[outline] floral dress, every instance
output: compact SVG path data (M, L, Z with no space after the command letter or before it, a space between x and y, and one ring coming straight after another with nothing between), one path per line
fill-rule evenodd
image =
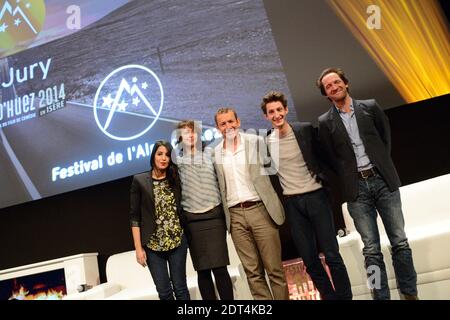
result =
M151 250L158 251L168 251L177 248L181 243L183 233L177 212L175 197L167 179L160 180L153 180L153 189L155 197L155 216L156 228L147 245Z

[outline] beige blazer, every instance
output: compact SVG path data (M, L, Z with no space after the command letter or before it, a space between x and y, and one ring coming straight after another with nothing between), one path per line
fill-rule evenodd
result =
M282 225L285 220L285 215L283 207L276 193L271 184L269 176L265 172L263 160L267 153L267 148L262 138L255 135L240 133L245 143L245 154L247 167L250 173L250 177L259 196L263 202L270 216L276 225ZM230 213L228 209L226 193L226 181L225 181L223 165L221 160L222 158L223 143L221 141L214 149L214 163L216 170L222 202L225 214L227 228L230 232ZM258 154L258 150L262 150L262 152Z

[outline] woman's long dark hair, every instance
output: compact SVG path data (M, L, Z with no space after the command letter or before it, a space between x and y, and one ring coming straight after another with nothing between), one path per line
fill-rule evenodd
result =
M153 149L150 158L150 166L151 172L155 166L155 157L157 149L162 146L165 147L170 157L169 164L166 170L166 176L168 180L170 187L174 187L178 182L178 172L176 164L172 161L172 155L173 149L172 145L168 142L163 140L159 140L154 143Z

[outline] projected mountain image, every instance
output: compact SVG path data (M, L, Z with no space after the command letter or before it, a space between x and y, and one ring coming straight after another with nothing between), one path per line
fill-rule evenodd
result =
M204 0L182 1L153 1L135 0L126 4L89 26L75 33L3 59L1 80L10 86L1 89L2 115L0 166L5 173L0 180L1 188L11 187L11 193L0 196L0 207L40 198L131 175L148 169L149 145L158 139L169 139L177 121L189 118L202 121L205 126L214 126L214 115L219 107L235 106L244 128L265 128L269 127L259 107L262 96L272 89L283 90L292 102L262 1L226 1L212 2ZM146 74L129 66L136 65L149 70ZM295 109L288 114L291 120L296 118Z
M105 95L100 98L104 101L99 103L109 111L106 118L101 120L96 108L94 112L97 119L102 130L108 130L115 115L120 119L120 113L123 112L130 111L141 114L148 114L153 117L156 122L160 109L159 107L157 112L142 91L149 87L146 81L141 84L142 90L134 83L131 86L126 79L122 78L118 89L113 98L110 92L107 91ZM137 77L133 77L132 81L137 83ZM94 101L94 105L98 105L98 100ZM116 136L120 134L122 130L120 130ZM135 128L139 131L139 128ZM100 90L100 92L104 90Z
M0 2L0 57L8 56L14 53L52 41L78 31L105 16L109 13L128 2L128 0L110 0L106 2L85 0L45 0L24 1L10 0ZM83 14L82 18L74 17L77 13L81 13L81 9ZM70 19L70 28L66 23Z
M226 105L236 107L245 127L266 128L267 124L258 108L261 98L268 90L279 89L289 93L286 81L263 5L262 1L223 1L213 4L206 0L184 1L150 1L136 0L125 5L87 28L67 37L16 55L14 61L24 65L33 63L36 57L53 56L52 73L41 87L65 81L68 93L68 99L92 105L95 93L100 82L115 69L128 64L142 64L158 74L166 92L166 103L161 115L173 118L190 116L214 125L214 114L218 107ZM290 114L291 119L295 119L295 114Z

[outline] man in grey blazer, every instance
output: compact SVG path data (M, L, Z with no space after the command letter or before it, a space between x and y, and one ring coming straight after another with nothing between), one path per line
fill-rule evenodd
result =
M217 111L215 118L217 129L222 133L223 139L216 147L214 151L215 164L227 226L247 277L250 290L254 299L272 299L281 300L288 299L288 292L281 257L281 245L278 227L284 223L285 218L283 208L264 168L262 156L267 149L262 138L254 135L239 133L240 121L234 109L230 108L222 108ZM270 284L270 290L264 273L267 272Z
M319 117L319 134L329 166L339 177L343 201L347 202L348 210L364 243L363 253L368 276L374 299L391 299L383 256L381 252L380 239L377 224L377 211L382 220L392 247L391 251L394 269L400 291L405 299L417 299L417 278L413 262L412 255L404 229L404 223L399 188L401 183L390 155L391 144L390 129L387 117L374 100L356 100L349 97L348 80L342 70L337 68L328 68L322 72L316 83L321 91L333 104L329 111Z

